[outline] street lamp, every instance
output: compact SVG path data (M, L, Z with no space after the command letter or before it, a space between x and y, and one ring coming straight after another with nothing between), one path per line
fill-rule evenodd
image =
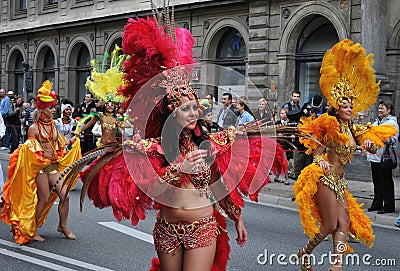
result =
M33 90L32 74L32 70L28 62L23 61L22 64L24 68L24 83L22 96L25 101L27 100L28 92L32 92Z

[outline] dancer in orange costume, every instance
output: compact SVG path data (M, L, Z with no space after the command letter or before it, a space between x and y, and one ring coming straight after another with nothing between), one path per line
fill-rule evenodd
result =
M73 138L68 143L65 137L58 132L52 118L55 111L56 98L55 93L51 91L52 83L46 80L38 91L36 109L33 113L34 123L28 130L28 140L23 144L11 155L7 181L3 189L4 206L1 211L0 218L6 223L10 225L15 241L20 244L24 244L34 241L43 241L44 239L38 234L37 229L42 226L50 209L58 195L61 199L58 206L59 220L58 231L68 239L75 239L76 237L67 226L67 221L69 209L69 197L65 196L66 186L62 190L63 180L59 173L81 157L79 139ZM70 151L65 150L66 145L71 145ZM48 191L50 186L52 190ZM76 182L75 178L72 182Z
M396 133L395 129L389 125L374 127L370 124L352 124L351 119L356 113L366 109L375 103L379 90L379 81L377 84L372 66L372 55L366 56L364 48L359 44L355 44L346 39L335 45L332 49L327 51L322 62L320 85L323 94L331 106L330 111L315 119L303 119L299 128L304 137L301 141L308 149L307 154L314 153L314 163L303 169L293 188L299 208L299 213L304 230L310 239L306 246L298 251L301 270L312 270L310 255L316 246L330 233L333 238L334 252L336 256L335 261L330 270L343 270L343 253L353 251L345 241L348 231L364 244L372 247L374 238L371 222L348 190L344 174L345 165L349 163L357 145L372 153L376 152L377 147L381 147L386 139Z

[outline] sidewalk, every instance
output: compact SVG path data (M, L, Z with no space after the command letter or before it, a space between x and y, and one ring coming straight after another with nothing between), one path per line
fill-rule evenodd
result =
M399 168L395 169L393 172L395 187L396 210L394 213L378 214L375 212L368 212L367 209L371 204L373 197L373 186L371 178L371 173L370 166L365 157L358 155L354 155L353 158L352 163L346 167L346 178L348 182L349 190L360 204L364 204L363 207L366 213L375 224L387 226L397 229L393 224L399 213L400 207L400 183ZM290 180L291 185L287 185L273 181L273 175L271 175L270 182L267 186L263 188L259 195L259 202L296 209L297 211L297 204L292 199L292 186L294 181ZM7 177L7 172L9 161L9 157L8 150L0 150L0 161L3 169L4 181ZM279 178L283 181L283 175Z
M345 172L349 190L357 200L358 204L363 204L362 208L375 224L387 226L397 229L394 225L394 222L398 215L400 210L400 183L399 168L396 168L393 173L395 188L396 211L392 213L378 214L376 212L368 212L367 209L371 206L372 200L374 196L370 165L363 156L355 155L353 158L352 163L346 167L346 172ZM264 203L297 209L297 204L292 199L293 194L292 192L293 180L290 180L290 185L287 185L273 181L273 175L271 175L270 182L267 186L263 188L259 196L259 201ZM285 179L281 175L280 180Z

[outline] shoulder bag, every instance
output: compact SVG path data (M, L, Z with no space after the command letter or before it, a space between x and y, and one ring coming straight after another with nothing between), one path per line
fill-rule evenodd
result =
M385 169L395 169L397 166L397 159L395 149L393 143L388 143L390 144L385 144L385 148L381 158L381 167Z

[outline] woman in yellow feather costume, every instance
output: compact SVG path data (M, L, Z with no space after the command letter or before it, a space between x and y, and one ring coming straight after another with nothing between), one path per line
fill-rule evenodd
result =
M383 146L383 142L388 138L396 133L395 129L389 125L374 127L370 124L356 125L351 123L351 119L356 113L366 109L375 102L378 94L380 82L376 82L373 66L372 54L366 56L364 48L359 44L353 44L351 40L345 39L326 52L322 64L320 82L321 91L331 106L330 111L315 119L303 119L299 128L304 137L300 141L308 148L307 153L313 153L315 162L303 169L293 188L302 224L305 232L310 238L309 242L302 248L298 252L301 270L312 270L310 254L317 245L324 240L328 234L332 234L336 260L329 270L343 270L342 263L342 254L353 251L346 242L346 236L348 232L352 234L367 246L372 247L374 238L371 222L348 190L344 174L345 165L349 163L357 145L361 146L367 151L372 153L376 152L376 148Z
M86 116L78 122L78 127L83 127L76 132L78 133L82 132L88 128L93 126L97 121L100 121L102 134L100 140L95 144L99 147L111 143L117 142L116 135L118 132L118 127L124 127L125 123L124 119L116 118L115 111L116 103L124 102L125 98L121 95L118 94L118 89L124 85L123 74L121 70L124 61L126 57L124 54L120 54L121 48L116 45L112 53L110 67L104 72L105 64L108 58L108 53L105 53L100 64L100 61L92 60L91 62L93 69L92 75L87 78L86 86L93 95L104 102L105 112L92 113Z
M45 221L48 213L58 194L60 201L58 206L59 218L58 232L63 233L68 240L77 238L67 227L67 221L69 209L69 197L65 196L66 186L63 187L63 179L59 173L81 157L79 139L73 138L68 142L65 137L58 132L52 118L55 111L56 97L55 92L51 91L52 83L46 80L38 91L36 109L33 113L34 123L29 129L27 141L14 151L10 158L10 165L8 169L8 178L3 188L4 205L0 214L0 219L11 226L11 231L14 235L15 242L22 244L45 240L37 233L37 228L41 227ZM74 187L75 179L65 184ZM64 148L68 144L72 146L69 152ZM53 191L48 191L50 186Z

